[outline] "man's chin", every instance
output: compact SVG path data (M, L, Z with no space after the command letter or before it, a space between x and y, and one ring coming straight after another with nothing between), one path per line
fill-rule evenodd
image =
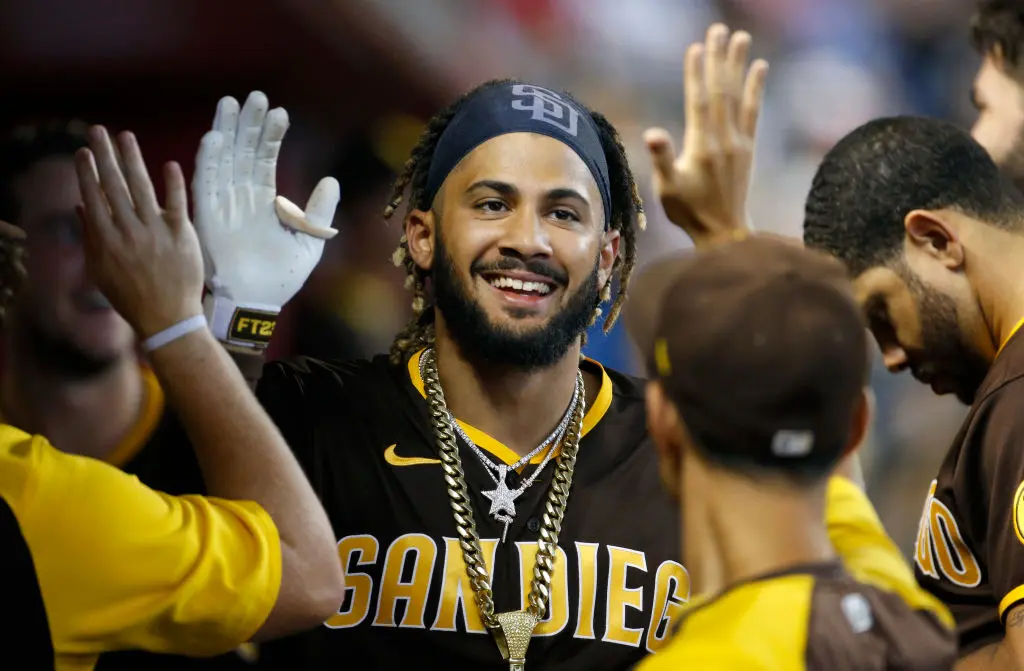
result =
M495 364L503 364L526 370L545 367L552 364L564 354L565 349L558 335L551 331L549 321L529 320L530 324L522 323L528 320L520 320L507 317L499 319L488 317L486 328L476 328L473 333L453 334L461 350L467 355Z
M972 388L966 385L955 382L946 378L937 378L929 383L932 392L939 396L953 396L960 402L966 405L971 405L974 400L976 392L976 388Z
M549 317L531 312L523 313L509 309L498 314L488 313L488 328L491 332L500 333L509 338L530 338L542 333L546 330L551 321Z
M978 385L972 385L956 382L950 382L943 386L932 385L932 391L938 395L943 396L952 396L958 400L962 404L969 406L973 404L976 397Z
M973 405L976 397L976 389L962 389L954 392L954 395L958 401L967 406Z

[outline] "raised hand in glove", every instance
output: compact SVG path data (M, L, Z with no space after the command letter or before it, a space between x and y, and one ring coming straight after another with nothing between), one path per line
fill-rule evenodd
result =
M192 188L195 205L195 224L203 250L206 286L210 293L204 301L206 316L215 335L230 348L260 351L269 343L279 311L298 292L322 256L325 241L337 234L331 225L340 195L338 182L331 176L320 181L312 193L304 210L277 193L276 176L279 150L289 124L288 113L282 108L270 109L267 97L259 91L250 93L240 111L238 101L228 96L219 101L212 129L203 136L197 156Z

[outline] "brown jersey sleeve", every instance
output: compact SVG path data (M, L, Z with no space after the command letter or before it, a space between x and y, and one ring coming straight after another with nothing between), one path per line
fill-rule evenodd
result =
M1024 601L1024 378L1006 384L984 399L975 416L973 438L981 444L981 475L984 481L975 492L987 493L987 509L985 513L985 561L993 598L998 604L999 617L1003 622L1010 609ZM965 500L960 504L973 507L981 503Z
M896 594L859 584L846 576L834 579L818 578L813 591L807 631L806 669L817 671L873 670L900 671L936 671L952 669L956 658L956 644L954 632L942 624L931 611L914 609Z

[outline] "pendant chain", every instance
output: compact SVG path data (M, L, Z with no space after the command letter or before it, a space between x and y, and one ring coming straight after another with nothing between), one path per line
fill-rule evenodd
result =
M439 378L433 348L423 352L423 377L432 423L437 439L448 496L455 520L461 549L473 592L483 622L492 632L503 629L495 610L489 573L485 564L459 452ZM544 507L528 606L525 613L539 622L545 615L550 597L550 586L555 566L558 540L571 486L582 428L584 402L580 401L575 404ZM581 372L577 371L577 385L582 392L584 383Z

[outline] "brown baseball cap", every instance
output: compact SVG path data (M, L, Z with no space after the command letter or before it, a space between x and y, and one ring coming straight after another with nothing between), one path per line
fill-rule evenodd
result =
M645 345L651 375L658 379L677 408L693 440L705 455L721 462L821 473L831 468L846 452L853 415L870 372L866 329L844 267L831 257L803 248L799 242L768 235L758 235L658 265L658 279L649 283L646 293L664 287L652 327L646 330L632 317L634 337Z

